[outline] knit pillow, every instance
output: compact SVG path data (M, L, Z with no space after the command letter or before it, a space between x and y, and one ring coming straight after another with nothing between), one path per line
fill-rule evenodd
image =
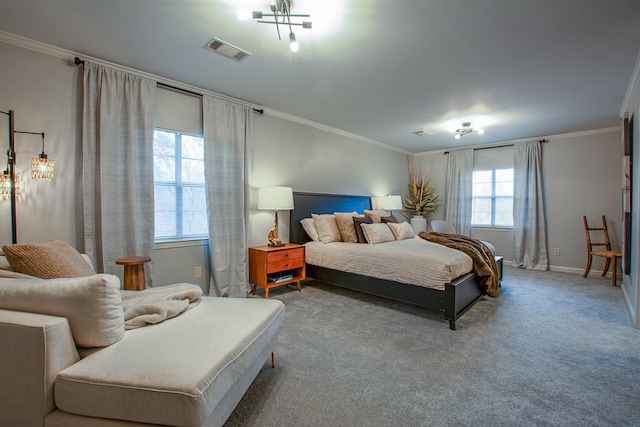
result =
M94 270L78 251L66 242L58 240L53 240L47 243L35 243L4 245L3 250L8 261L14 271L25 274L45 279L80 277L96 274Z

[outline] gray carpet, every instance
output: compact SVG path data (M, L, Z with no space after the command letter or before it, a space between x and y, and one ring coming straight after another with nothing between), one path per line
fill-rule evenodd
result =
M273 370L267 362L224 426L639 426L640 426L640 330L633 329L619 287L613 287L595 272L587 280L575 274L525 271L505 266L502 294L497 298L485 297L458 321L456 331L451 331L440 313L351 291L314 281L306 281L300 294L293 286L270 290L270 297L285 302L287 314L276 350L278 367Z

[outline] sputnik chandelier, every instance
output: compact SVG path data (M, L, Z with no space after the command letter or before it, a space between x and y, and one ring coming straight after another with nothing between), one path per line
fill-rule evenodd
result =
M484 130L480 128L472 128L470 122L463 122L461 128L456 129L455 133L455 139L459 139L463 136L469 133L475 132L479 134L483 134Z
M292 26L301 26L305 29L311 29L313 24L309 21L304 21L300 23L296 22L291 22L291 18L311 17L309 14L290 14L293 7L294 0L276 0L270 4L271 13L264 13L260 11L253 11L252 15L254 19L258 19L257 22L260 23L275 24L279 40L281 40L280 28L279 25L289 26L289 33L290 47L292 52L297 52L299 48ZM263 17L274 17L274 21L263 20Z

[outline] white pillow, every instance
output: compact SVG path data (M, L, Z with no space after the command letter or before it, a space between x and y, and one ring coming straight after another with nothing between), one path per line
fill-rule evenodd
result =
M82 347L104 347L119 341L124 337L124 314L120 291L120 281L117 276L105 274L73 278L45 279L12 279L0 278L0 308L10 310L37 313L63 317L67 318L76 345Z
M324 214L320 215L316 214L312 214L318 235L319 240L324 243L337 242L342 241L341 237L336 221L334 214Z
M370 244L382 243L396 240L391 230L386 223L379 223L367 224L363 223L361 226L367 241Z
M316 229L315 222L313 218L305 218L300 221L303 228L309 237L314 241L319 241L319 238L318 233Z
M412 238L416 236L412 228L408 222L396 223L389 223L391 222L385 224L390 228L396 240L402 240Z

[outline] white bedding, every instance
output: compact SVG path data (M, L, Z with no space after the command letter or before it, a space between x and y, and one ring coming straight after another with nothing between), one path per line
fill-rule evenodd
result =
M472 271L473 264L471 258L462 252L437 244L427 241L416 236L416 238L376 244L334 242L330 243L312 242L305 243L305 256L307 264L398 282L442 290L445 284L463 275Z

